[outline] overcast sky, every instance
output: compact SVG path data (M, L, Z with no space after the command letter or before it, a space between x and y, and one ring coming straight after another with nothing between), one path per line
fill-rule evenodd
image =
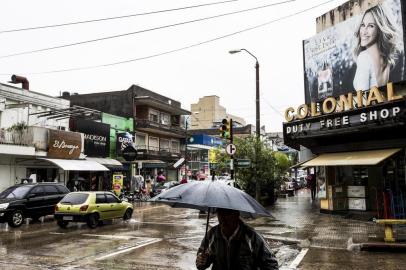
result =
M245 118L247 122L255 124L255 59L246 53L230 55L228 50L246 48L258 58L260 65L261 125L265 125L267 131L282 131L283 112L287 107L304 103L303 83L302 42L316 33L315 18L341 4L346 0L299 0L246 12L221 17L97 42L28 54L4 57L9 55L138 31L165 26L276 3L288 0L241 0L208 6L100 22L26 31L0 33L0 83L8 83L12 74L27 76L31 90L57 96L63 91L76 92L81 94L126 89L133 83L181 102L183 108L187 109L201 97L207 95L219 95L221 104L227 108L227 112ZM0 31L142 13L219 2L224 0L108 0L1 0ZM45 73L52 71L101 65L151 56L211 40L297 13L322 3L327 3L305 12L257 28L201 45L156 57L110 66L65 72Z

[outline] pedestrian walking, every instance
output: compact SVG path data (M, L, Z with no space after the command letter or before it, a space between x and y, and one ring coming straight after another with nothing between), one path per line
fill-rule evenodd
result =
M200 270L206 269L212 265L212 270L270 270L279 269L277 261L263 237L257 233L254 229L245 224L240 218L240 212L235 210L225 209L218 208L217 215L219 223L208 232L202 242L197 254L196 263L196 267Z
M316 178L314 174L308 174L308 175L306 179L308 188L311 190L311 197L312 201L315 201L316 195L316 191L317 185Z

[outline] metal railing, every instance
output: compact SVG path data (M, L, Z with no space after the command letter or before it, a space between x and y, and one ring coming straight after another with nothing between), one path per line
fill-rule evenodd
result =
M0 129L0 144L11 144L16 145L31 146L35 146L33 142L33 130L28 128L29 129L15 130Z
M155 155L164 154L164 155L171 154L180 154L180 151L175 149L167 148L169 147L160 148L155 146L137 145L137 150L140 151L144 152L147 154L157 154Z
M137 128L155 128L163 130L168 131L179 133L184 133L185 131L185 129L181 127L180 126L180 125L173 124L169 125L160 123L159 122L151 121L147 119L136 119L135 122Z

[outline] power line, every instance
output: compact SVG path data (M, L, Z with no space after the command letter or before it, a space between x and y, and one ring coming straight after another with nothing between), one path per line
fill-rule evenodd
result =
M268 102L268 100L264 98L263 92L262 91L260 92L262 95L262 100L265 101L266 104L275 112L281 116L284 117L284 115L278 110Z
M181 10L190 9L207 6L214 5L224 4L226 3L240 1L238 0L230 0L226 1L216 2L190 6L161 10L142 13L132 14L120 16L102 18L89 20L80 21L64 23L39 26L14 29L4 30L0 31L0 34L25 31L42 29L60 27L74 25L90 23L105 21L112 20L127 18L141 16L156 14L161 13L177 11Z
M297 0L286 0L281 2L269 4L252 8L231 12L221 14L182 22L161 26L127 33L110 36L94 39L77 42L50 47L34 50L26 51L5 55L0 56L0 59L5 58L22 55L36 53L45 51L58 49L80 45L102 41L112 39L143 33L158 30L164 29L177 26L213 19L226 16L237 14L264 8L296 1Z
M189 49L210 43L230 37L239 34L263 27L268 25L300 14L319 7L328 3L335 1L336 0L329 0L306 9L272 20L265 23L254 26L247 28L231 33L211 39L197 43L175 49L147 56L126 60L104 64L81 67L62 69L46 71L43 72L29 73L26 75L37 75L66 72L83 70L99 68L107 67L117 65L129 63L158 57L170 54ZM5 74L1 74L2 75L9 75L12 73Z

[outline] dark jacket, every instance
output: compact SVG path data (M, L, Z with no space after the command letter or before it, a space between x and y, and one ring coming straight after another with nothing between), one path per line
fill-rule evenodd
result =
M212 228L207 234L209 258L208 262L204 269L208 268L212 263L213 265L212 270L273 270L278 269L278 263L265 240L252 228L241 222L239 230L235 236L231 239L229 245L221 232L219 225ZM205 240L204 238L198 251L199 252L203 252L206 238Z

